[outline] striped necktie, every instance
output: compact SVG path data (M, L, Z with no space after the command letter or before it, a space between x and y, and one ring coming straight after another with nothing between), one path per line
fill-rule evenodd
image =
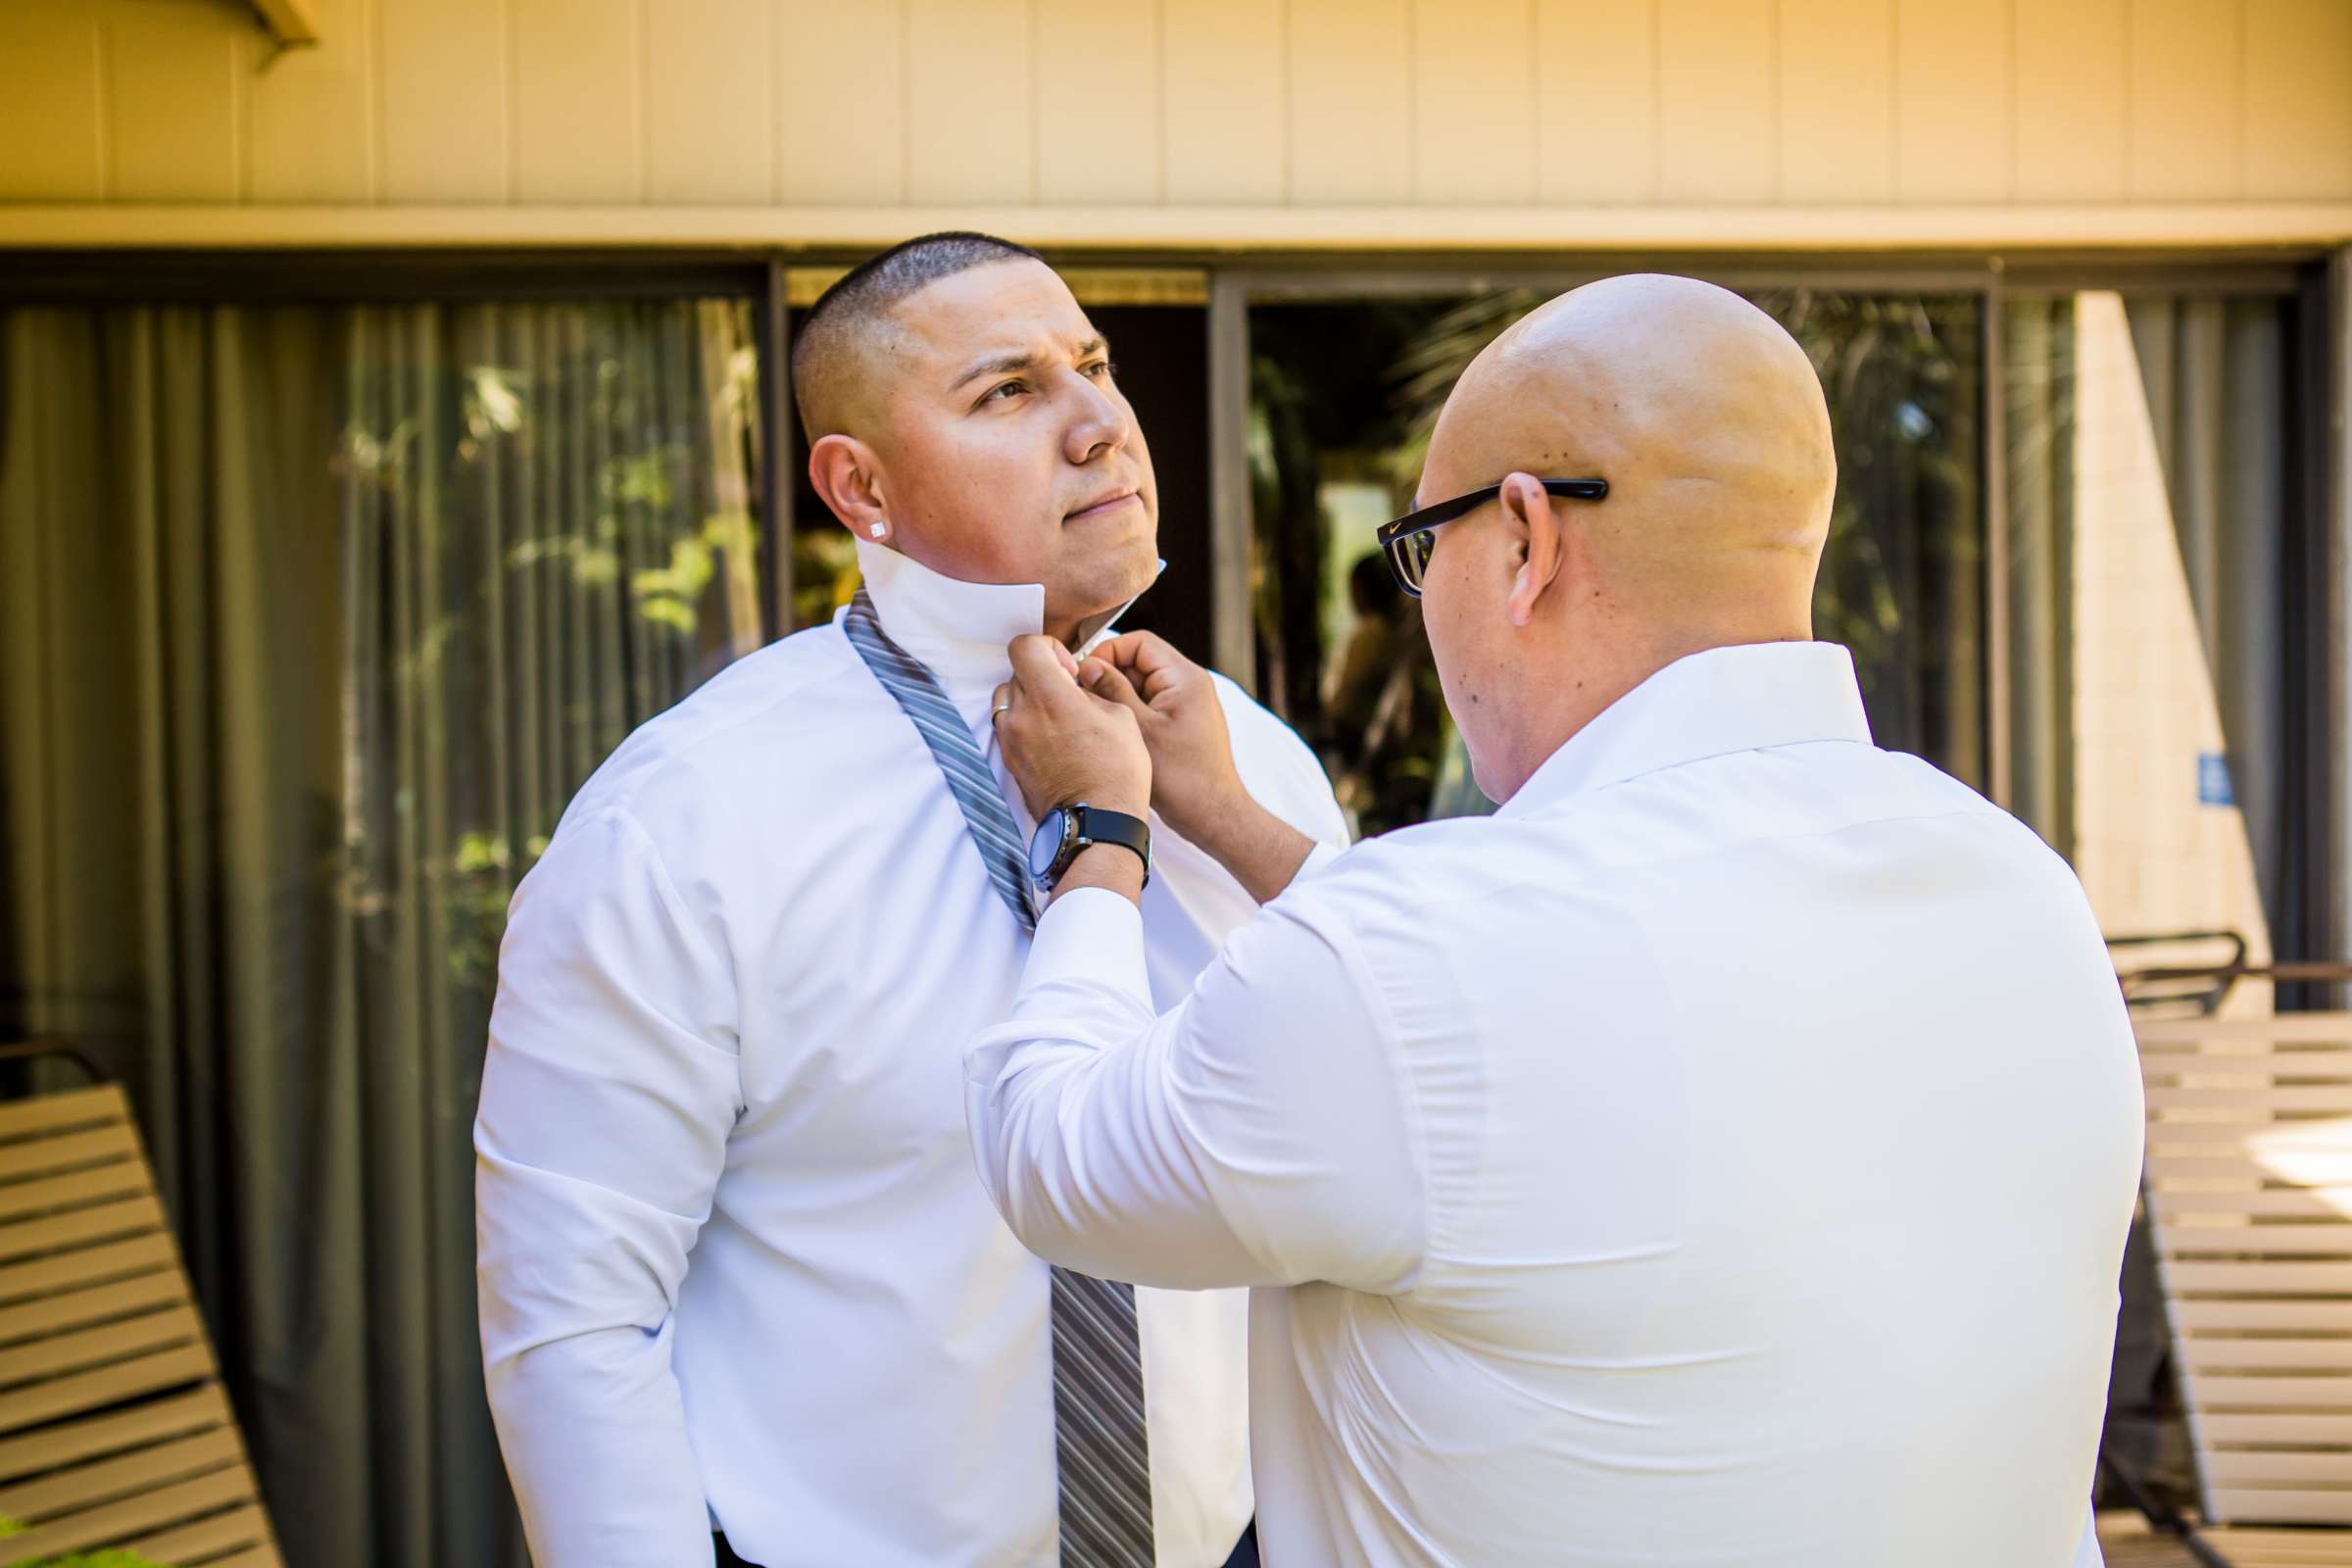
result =
M1051 1315L1060 1553L1062 1568L1151 1568L1154 1560L1143 1381L1133 1287L1055 1267L1052 1271ZM991 767L966 723L926 666L888 638L863 585L857 590L843 622L847 635L874 676L915 725L955 798L998 893L1026 931L1034 929L1025 853Z

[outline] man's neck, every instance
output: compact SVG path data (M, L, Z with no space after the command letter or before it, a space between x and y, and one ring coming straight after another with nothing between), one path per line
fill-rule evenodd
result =
M1075 653L1113 619L1124 606L1113 606L1080 617L1050 619L1043 629L1052 636Z

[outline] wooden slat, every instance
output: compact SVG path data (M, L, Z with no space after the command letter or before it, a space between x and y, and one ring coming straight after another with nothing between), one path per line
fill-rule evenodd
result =
M238 1551L229 1556L211 1559L201 1568L284 1568L272 1542Z
M129 1108L119 1086L104 1085L85 1090L46 1095L0 1105L0 1142L12 1142L56 1130L129 1123Z
M2154 1109L2185 1108L2277 1111L2352 1112L2352 1085L2291 1085L2254 1087L2225 1086L2153 1086L2144 1091L2147 1107ZM2352 1130L2347 1131L2346 1142L2352 1145Z
M2282 1182L2300 1186L2352 1185L2352 1149L2340 1152L2315 1151L2285 1152L2264 1158L2229 1153L2152 1155L2146 1161L2145 1173L2149 1184L2158 1194L2187 1183L2232 1180L2250 1182Z
M167 1221L160 1204L153 1197L140 1197L46 1218L0 1226L0 1260L11 1260L83 1245L115 1240L163 1229Z
M2142 1051L2200 1047L2208 1044L2274 1043L2301 1043L2352 1045L2352 1013L2317 1012L2286 1014L2264 1018L2218 1019L2208 1018L2145 1019L2135 1021L2134 1032Z
M2213 1489L2210 1494L2215 1514L2227 1520L2274 1523L2303 1522L2352 1525L2352 1491L2243 1489Z
M2352 1568L2352 1537L2339 1532L2313 1530L2287 1531L2225 1527L2200 1531L2201 1538L2216 1546L2237 1568Z
M0 1269L0 1303L30 1299L55 1292L157 1270L177 1268L177 1254L170 1234L159 1233L86 1249Z
M142 1163L125 1161L0 1187L0 1222L13 1221L43 1213L151 1194L154 1188Z
M38 1525L51 1516L70 1513L243 1463L242 1447L233 1429L220 1427L107 1460L44 1476L39 1479L0 1491L0 1515Z
M134 1130L126 1124L97 1128L89 1131L28 1140L23 1143L0 1146L0 1182L11 1182L91 1164L132 1158L141 1152Z
M2300 1484L2352 1485L2352 1452L2338 1451L2308 1452L2229 1450L2211 1454L2201 1467L2207 1479L2215 1484L2236 1487L2292 1487Z
M2222 1330L2338 1331L2352 1333L2352 1300L2285 1300L2225 1301L2194 1299L2173 1303L2171 1310L2177 1326L2196 1333Z
M153 1561L172 1564L207 1563L220 1552L259 1544L270 1540L267 1517L259 1505L248 1504L170 1532L130 1541L128 1548Z
M0 1348L179 1303L187 1299L187 1285L177 1270L161 1271L91 1289L77 1290L0 1310Z
M2237 1338L2192 1337L2179 1344L2184 1361L2193 1370L2334 1370L2352 1372L2352 1340L2339 1339Z
M55 1336L0 1353L0 1388L117 1362L172 1346L202 1341L202 1325L192 1308L182 1305L89 1329Z
M116 1453L126 1449L228 1424L232 1413L217 1382L183 1395L149 1402L131 1410L99 1416L0 1441L0 1480L10 1480L60 1465Z
M2352 1224L2199 1224L2182 1221L2158 1224L2155 1235L2160 1252L2171 1255L2226 1253L2244 1256L2294 1256L2352 1255Z
M2278 1410L2298 1409L2352 1410L2352 1377L2245 1377L2190 1374L2191 1401L2199 1407Z
M97 1409L141 1395L159 1392L214 1377L215 1370L209 1348L200 1342L75 1376L50 1380L0 1394L0 1433L19 1431L40 1422Z
M0 1542L0 1562L22 1561L25 1555L49 1556L130 1541L146 1534L171 1528L254 1499L255 1487L243 1466L156 1490L114 1503L49 1520L24 1535Z
M2201 1415L2199 1423L2207 1444L2256 1444L2276 1446L2352 1446L2352 1414L2301 1413L2241 1413L2208 1412Z
M2254 1155L2311 1152L2333 1153L2352 1149L2352 1132L2339 1117L2308 1121L2249 1119L2241 1116L2236 1119L2151 1120L2146 1123L2146 1141L2151 1150L2168 1146L2200 1147L2212 1146L2216 1151L2249 1152Z
M2173 1221L2188 1215L2215 1216L2240 1215L2273 1218L2295 1218L2352 1226L2352 1186L2240 1189L2227 1191L2189 1190L2178 1187L2159 1190L2146 1195L2150 1209L2162 1220Z
M2174 1261L2167 1264L2165 1272L2169 1287L2177 1293L2244 1296L2352 1296L2352 1264L2327 1263L2233 1261Z
M2140 1057L2144 1078L2168 1080L2208 1075L2235 1076L2243 1074L2296 1078L2352 1078L2352 1049L2328 1048L2218 1053L2153 1053Z

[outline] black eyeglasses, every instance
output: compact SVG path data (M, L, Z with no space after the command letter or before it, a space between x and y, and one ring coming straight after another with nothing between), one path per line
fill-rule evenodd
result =
M1417 510L1380 527L1375 537L1400 589L1409 597L1420 598L1426 566L1434 546L1433 530L1464 515L1497 497L1502 487L1499 482ZM1600 478L1553 479L1540 481L1550 495L1597 502L1608 494L1608 483Z

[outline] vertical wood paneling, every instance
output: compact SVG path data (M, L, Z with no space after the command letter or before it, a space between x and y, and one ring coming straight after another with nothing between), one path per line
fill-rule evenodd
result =
M2244 195L2256 199L2321 199L2352 192L2352 0L2264 0L2245 9Z
M6 48L0 52L0 199L25 201L97 201L104 196L100 93L100 50L97 21L85 4L68 0L59 4L18 4L5 21Z
M209 5L151 3L111 6L104 13L111 197L120 201L232 202L239 198L241 157L238 100L251 34Z
M1659 194L1666 202L1770 202L1776 196L1778 117L1773 0L1658 0Z
M1032 14L1026 0L908 0L906 14L908 199L917 203L1029 202L1034 196L1034 84L1031 69Z
M379 0L379 144L384 199L394 202L498 202L507 199L510 105L505 24L501 7L478 0Z
M642 199L640 58L636 0L508 0L513 21L515 198L522 203L630 202Z
M2128 0L2038 0L2014 10L2014 195L2021 201L2118 201L2125 193L2128 46Z
M1657 19L1655 0L1538 0L1536 26L1538 196L1545 203L1636 203L1654 197L1658 172Z
M2132 0L2130 19L2129 132L2127 177L2129 196L2143 200L2217 200L2236 197L2241 189L2241 113L2242 7L2231 0Z
M776 198L783 203L893 204L906 200L906 66L904 7L896 0L868 0L853 8L834 0L778 0L774 13L776 104Z
M1451 0L1415 0L1412 18L1415 196L1423 203L1517 205L1535 199L1535 33L1532 9L1517 0L1474 10Z
M2012 169L2010 0L1898 0L1896 16L1896 75L1897 197L1904 202L2000 202L2009 196Z
M1035 0L1036 199L1045 203L1152 203L1160 200L1161 69L1157 0Z
M1291 200L1306 204L1402 203L1412 198L1413 109L1407 0L1291 0L1289 24Z
M647 13L643 31L647 199L659 203L759 204L769 199L774 186L771 17L767 0L659 0Z
M1172 203L1273 204L1285 198L1289 158L1287 100L1288 74L1284 9L1265 0L1164 0L1162 37L1164 125L1161 142L1165 198Z
M249 185L256 202L362 202L372 198L371 124L373 21L368 0L318 0L321 38L318 45L284 52L252 76L250 90Z
M1786 201L1815 203L1884 203L1894 196L1893 0L1779 0L1779 195Z

